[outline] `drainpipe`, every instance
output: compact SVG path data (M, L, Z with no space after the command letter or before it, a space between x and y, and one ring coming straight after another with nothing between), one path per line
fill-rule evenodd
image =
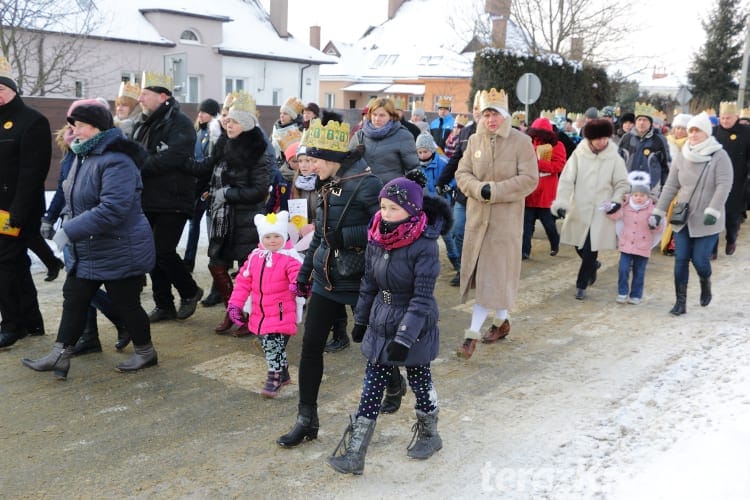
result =
M308 68L312 66L311 62L310 64L307 64L301 68L300 73L300 92L299 96L300 100L304 100L302 99L304 80L304 71Z

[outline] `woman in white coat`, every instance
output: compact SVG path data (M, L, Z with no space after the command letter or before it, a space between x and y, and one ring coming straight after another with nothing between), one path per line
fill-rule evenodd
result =
M596 280L596 271L600 264L597 260L599 250L616 248L615 222L605 215L617 211L630 187L627 177L627 170L624 162L617 152L617 146L609 140L613 133L612 123L605 118L588 121L583 131L584 137L568 160L562 172L559 182L556 197L551 207L552 214L565 219L561 231L561 243L574 245L581 261L576 283L576 299L584 300L586 288Z

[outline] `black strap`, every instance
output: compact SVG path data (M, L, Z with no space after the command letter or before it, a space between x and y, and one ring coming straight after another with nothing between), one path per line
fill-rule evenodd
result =
M345 215L349 208L354 198L361 186L364 179L368 174L365 174L359 181L356 186L350 197L347 201L341 214L334 230L338 232L343 222ZM327 220L327 213L326 218Z
M689 207L694 193L703 176L703 174L705 171L710 161L710 160L705 163L703 168L696 183L696 188L693 189L687 202L688 207ZM703 187L702 186L701 189L701 193L703 189Z

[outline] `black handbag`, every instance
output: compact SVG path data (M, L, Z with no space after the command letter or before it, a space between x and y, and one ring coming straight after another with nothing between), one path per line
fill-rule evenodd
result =
M673 225L683 225L687 224L689 212L689 204L692 199L695 189L694 187L687 202L678 202L674 204L670 218L669 223ZM708 162L706 162L696 183L696 189L700 182L706 169ZM701 186L701 191L704 189Z
M362 248L348 248L346 249L336 249L330 254L333 257L332 262L339 276L343 278L347 278L364 275L365 263L365 250ZM348 200L342 211L334 231L339 232L346 214L364 179L365 175L359 181Z

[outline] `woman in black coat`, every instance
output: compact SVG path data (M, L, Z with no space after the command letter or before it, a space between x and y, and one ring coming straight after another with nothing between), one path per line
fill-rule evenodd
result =
M228 139L224 147L222 159L213 170L209 193L210 205L208 267L226 307L234 286L228 271L235 261L244 262L249 252L258 245L259 239L253 220L255 214L262 213L269 187L274 158L273 148L264 133L257 125L254 100L247 94L242 93L237 96L229 110L225 124ZM215 333L224 333L230 330L232 323L226 313L223 321L216 326Z
M382 184L362 159L360 150L347 151L349 139L349 125L331 121L324 128L319 120L313 120L298 153L310 157L312 170L318 176L319 196L314 235L297 278L297 295L309 296L299 371L299 411L294 429L276 440L281 447L293 447L308 439L316 439L319 426L317 411L318 393L323 372L323 354L328 334L336 320L345 314L346 305L353 306L357 303L361 279L364 272L364 257L369 222L379 207L379 194Z

